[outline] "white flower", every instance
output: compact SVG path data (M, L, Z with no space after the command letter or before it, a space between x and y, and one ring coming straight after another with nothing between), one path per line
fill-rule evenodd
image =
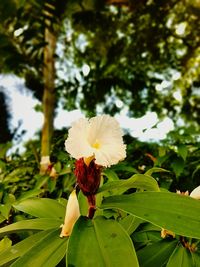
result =
M124 145L122 137L123 134L118 122L117 123L116 119L108 115L103 115L94 117L89 120L85 118L80 119L72 124L72 126L69 130L69 134L65 144L66 151L71 154L71 156L77 159L84 158L87 165L87 159L89 158L88 162L94 158L96 164L106 167L117 163L126 157L126 145Z
M196 187L190 194L190 197L197 199L200 199L200 186Z
M80 217L80 213L78 200L76 195L76 191L74 190L73 190L69 197L67 204L64 225L61 225L62 229L60 236L61 237L68 236L71 234L73 227L75 223L78 219Z

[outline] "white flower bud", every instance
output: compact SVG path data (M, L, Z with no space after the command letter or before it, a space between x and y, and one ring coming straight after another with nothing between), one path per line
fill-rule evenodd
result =
M71 233L74 225L76 221L77 221L80 216L80 213L78 200L76 195L76 191L74 190L73 190L69 197L66 208L66 213L65 218L64 225L62 225L62 230L60 236L60 237L69 236L70 236Z
M196 187L190 194L190 197L197 199L200 199L200 186Z

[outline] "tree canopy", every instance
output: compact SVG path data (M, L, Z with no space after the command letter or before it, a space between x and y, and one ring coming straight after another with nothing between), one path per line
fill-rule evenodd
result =
M42 73L44 38L44 28L45 18L49 17L53 22L58 35L56 55L57 69L57 95L65 99L65 109L70 109L77 107L94 114L97 110L97 104L100 104L103 110L113 114L119 111L122 107L127 105L131 115L142 116L148 109L157 111L161 115L168 115L177 120L176 113L190 120L198 121L199 105L197 104L199 99L198 89L199 85L199 46L200 42L199 33L199 16L200 8L197 1L182 1L178 0L162 1L123 1L80 1L74 1L65 6L63 1L56 2L52 1L10 1L1 6L2 11L1 22L1 50L1 68L5 71L11 70L16 73L25 77L27 86L34 90L37 97L41 100L42 94ZM9 3L15 5L10 12ZM121 100L120 104L115 99ZM3 13L6 8L7 14Z

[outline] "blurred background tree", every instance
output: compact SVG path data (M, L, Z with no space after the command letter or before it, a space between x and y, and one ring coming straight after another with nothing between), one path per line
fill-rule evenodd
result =
M3 143L7 142L12 140L12 134L9 128L9 122L10 114L8 110L8 108L6 104L6 100L5 95L3 92L0 92L0 109L1 113L0 120L1 129L0 134L0 144Z
M89 115L105 112L113 115L125 109L129 116L140 117L148 111L155 111L161 119L167 115L172 119L177 127L190 128L193 134L199 131L200 96L199 92L200 64L200 18L199 20L200 6L197 0L190 1L174 0L167 1L149 0L138 1L132 0L100 0L96 1L84 0L69 1L39 0L2 0L0 7L0 61L1 73L13 73L25 79L26 86L34 92L35 97L41 101L45 119L41 148L43 156L49 156L51 149L50 145L56 106L60 100L64 109L71 110L75 108L80 109Z

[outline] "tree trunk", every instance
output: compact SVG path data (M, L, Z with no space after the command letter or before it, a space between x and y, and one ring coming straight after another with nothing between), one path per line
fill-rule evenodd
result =
M46 45L44 48L44 66L43 73L44 83L43 106L44 121L43 125L41 141L41 154L40 171L43 175L47 170L50 163L51 138L52 138L54 123L55 98L55 84L54 86L55 78L55 66L54 57L56 45L56 39L57 41L56 35L52 27L46 26L45 31L45 39Z

